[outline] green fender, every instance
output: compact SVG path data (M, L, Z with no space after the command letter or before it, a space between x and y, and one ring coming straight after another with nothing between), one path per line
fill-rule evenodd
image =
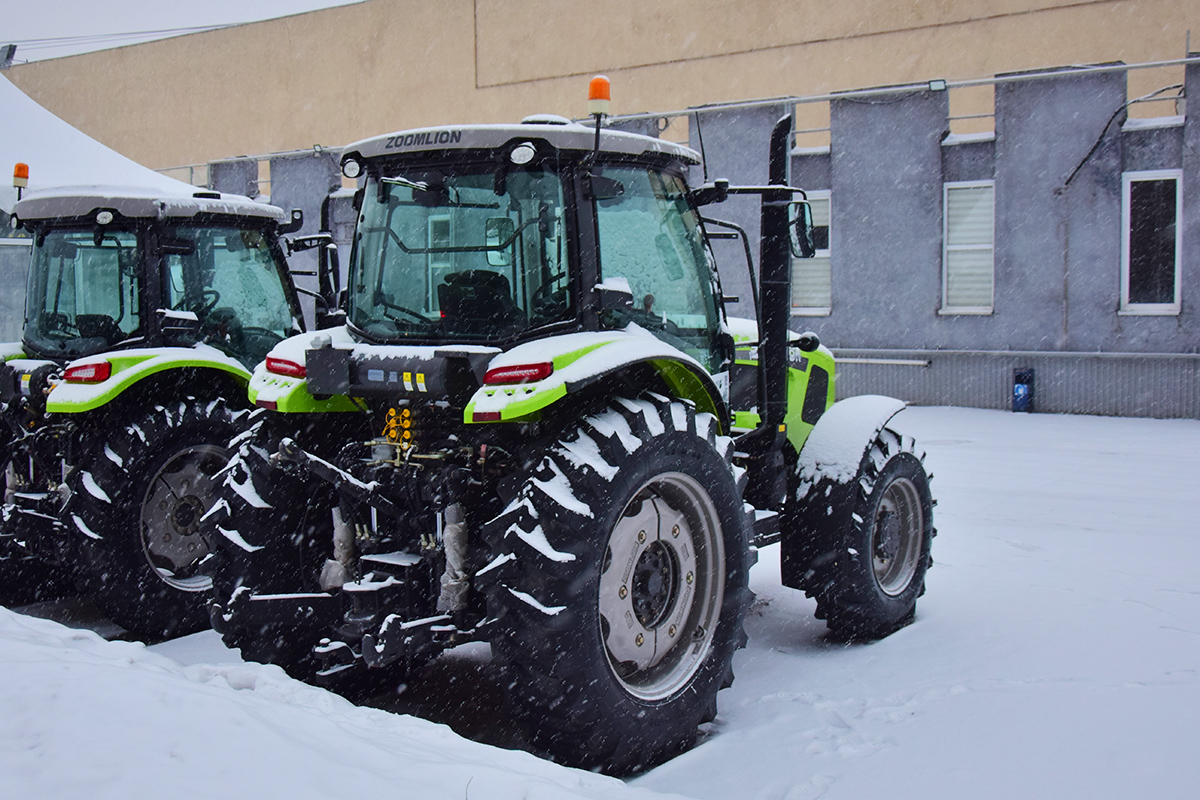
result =
M139 382L166 371L187 368L211 369L228 374L240 384L245 385L250 377L249 371L238 362L212 347L200 345L192 348L164 348L123 350L82 358L68 364L67 369L106 362L111 365L111 373L106 380L95 383L56 383L48 394L46 411L53 413L82 413L105 405Z
M823 346L819 346L815 351L801 353L793 351L787 379L787 411L784 419L787 439L797 453L801 450L813 429L814 425L803 420L803 411L813 367L821 367L829 376L824 397L820 400L823 410L828 410L835 402L835 360L832 352ZM734 409L733 414L733 429L745 432L755 428L761 423L758 411ZM739 339L737 364L751 366L757 366L757 350L754 343Z
M251 403L282 413L317 413L362 411L361 407L349 397L342 395L314 397L308 390L306 379L301 376L292 376L269 372L264 361L255 368L248 387L248 398ZM309 332L290 337L277 344L268 354L267 359L279 359L302 367L306 365L305 354L307 349L313 346L314 340L328 338L333 345L352 346L356 343L343 325L315 333Z
M698 411L712 413L720 420L723 429L728 427L725 403L716 382L695 359L640 329L569 334L520 345L493 358L488 365L488 371L524 365L553 364L552 372L541 380L504 384L488 384L476 391L464 411L464 421L468 423L530 421L538 419L542 411L567 395L602 377L639 364L648 364L656 370L675 396L693 401Z

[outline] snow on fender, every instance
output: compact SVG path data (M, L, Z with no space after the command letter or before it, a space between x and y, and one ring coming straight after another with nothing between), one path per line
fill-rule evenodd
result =
M825 478L837 484L844 484L854 479L866 452L887 422L906 406L904 402L894 398L876 395L860 395L837 402L822 415L801 450L798 461L799 473L805 477L801 487L811 487Z

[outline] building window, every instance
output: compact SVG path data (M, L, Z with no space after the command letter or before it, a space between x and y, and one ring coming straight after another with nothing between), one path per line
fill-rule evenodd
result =
M1182 170L1162 170L1124 173L1123 178L1121 300L1121 312L1129 314L1180 314L1180 275L1181 227L1179 223L1182 204Z
M944 184L943 293L941 314L990 314L993 309L994 283L994 181L954 182Z
M802 316L826 316L830 314L832 302L829 238L831 216L830 191L812 191L807 193L813 217L815 242L817 249L814 258L793 260L792 300L792 314Z

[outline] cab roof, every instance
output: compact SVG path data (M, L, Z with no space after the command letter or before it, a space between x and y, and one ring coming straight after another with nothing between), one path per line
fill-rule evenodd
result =
M87 185L58 187L31 192L15 205L12 215L22 220L87 217L102 209L112 210L125 217L161 219L194 217L199 214L215 214L261 218L282 224L289 220L289 216L279 207L251 200L243 196L204 190L175 194L144 187Z
M514 140L541 140L559 150L591 151L595 145L595 127L577 123L562 117L541 115L528 118L519 124L488 124L440 126L401 131L365 139L347 146L344 150L343 162L354 155L366 159L425 151L484 149L499 148ZM688 147L660 139L610 128L601 128L600 152L640 155L644 153L665 154L689 164L700 164L700 154Z

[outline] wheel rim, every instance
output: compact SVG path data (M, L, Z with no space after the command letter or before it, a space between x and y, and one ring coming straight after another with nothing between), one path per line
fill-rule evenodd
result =
M143 553L158 578L171 587L187 592L202 592L212 588L212 578L195 572L197 565L211 550L199 533L200 520L216 501L216 473L226 465L230 454L223 448L211 445L200 445L183 449L172 455L152 477L142 504L140 529Z
M600 632L611 672L627 692L641 699L651 701L664 699L688 684L708 655L719 619L724 590L724 547L717 511L706 490L688 475L670 472L644 484L625 508L610 533L599 583Z
M897 478L886 487L877 509L872 534L872 547L874 575L881 590L889 596L897 596L908 588L917 570L921 541L924 529L924 519L918 491L914 483L904 478Z

